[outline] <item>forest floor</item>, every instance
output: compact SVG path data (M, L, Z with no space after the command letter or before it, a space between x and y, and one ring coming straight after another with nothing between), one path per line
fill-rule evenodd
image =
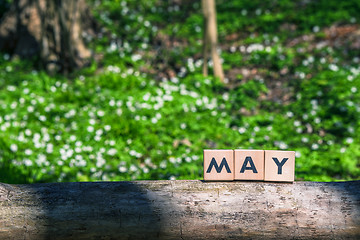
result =
M203 19L199 1L178 0L168 1L102 1L90 0L89 4L100 27L96 32L85 34L90 49L94 52L96 61L86 68L65 76L61 75L51 76L35 66L33 61L21 60L4 52L0 58L0 182L32 182L161 179L202 179L202 150L209 148L232 149L275 149L296 151L296 179L317 181L360 180L360 138L357 134L360 130L360 45L359 18L360 6L358 1L290 1L217 1L217 14L219 37L219 49L226 78L225 85L215 78L202 76L202 51Z

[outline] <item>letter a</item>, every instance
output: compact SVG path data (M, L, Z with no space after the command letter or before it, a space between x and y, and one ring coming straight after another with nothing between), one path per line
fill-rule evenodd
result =
M247 170L252 170L254 174L255 173L258 173L256 168L251 157L249 156L248 155L245 159L245 160L240 171L240 173L244 173L246 169ZM250 167L247 167L247 164L250 163Z
M278 174L282 174L282 168L285 163L288 159L289 158L283 158L283 159L280 163L277 158L274 157L272 158L278 167Z
M207 170L206 173L210 173L212 169L213 165L215 168L217 173L220 173L222 170L224 166L225 166L227 173L231 173L231 171L229 167L225 157L222 160L220 164L220 166L218 166L218 165L214 157L213 157Z

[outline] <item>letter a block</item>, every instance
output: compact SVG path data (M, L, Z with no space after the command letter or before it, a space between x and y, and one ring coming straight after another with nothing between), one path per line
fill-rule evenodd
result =
M234 180L234 163L233 150L204 150L204 180L209 181L230 181Z
M235 150L234 153L235 171L235 175L234 179L237 180L264 180L264 151L262 150Z
M293 151L283 151L265 150L265 181L273 181L292 182L294 181L295 169L295 152Z

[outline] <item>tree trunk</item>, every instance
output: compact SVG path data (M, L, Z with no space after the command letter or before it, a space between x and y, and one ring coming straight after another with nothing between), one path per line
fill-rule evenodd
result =
M207 64L208 58L208 53L210 49L211 56L213 63L214 76L220 78L221 82L224 82L224 75L220 58L217 52L217 32L216 15L216 11L215 0L202 0L202 6L204 17L204 22L203 55L204 59L203 68L203 72L204 76L208 76L208 68Z
M67 72L84 66L89 63L89 59L91 55L90 51L86 47L83 40L83 33L90 33L90 28L94 26L94 21L86 4L85 0L14 0L10 9L3 18L0 24L0 50L22 57L28 57L39 56L42 64L50 72Z
M360 181L350 182L324 183L307 182L281 183L255 182L218 182L184 181L177 181L103 182L91 183L58 183L23 185L0 184L0 239L200 239L360 239Z

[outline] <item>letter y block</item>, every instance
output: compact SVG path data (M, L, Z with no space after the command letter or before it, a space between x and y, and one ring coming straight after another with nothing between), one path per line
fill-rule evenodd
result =
M204 150L203 155L204 153L204 181L230 181L234 180L234 156L233 150Z
M265 181L271 181L290 182L294 182L295 172L295 151L281 151L269 150L265 150Z

